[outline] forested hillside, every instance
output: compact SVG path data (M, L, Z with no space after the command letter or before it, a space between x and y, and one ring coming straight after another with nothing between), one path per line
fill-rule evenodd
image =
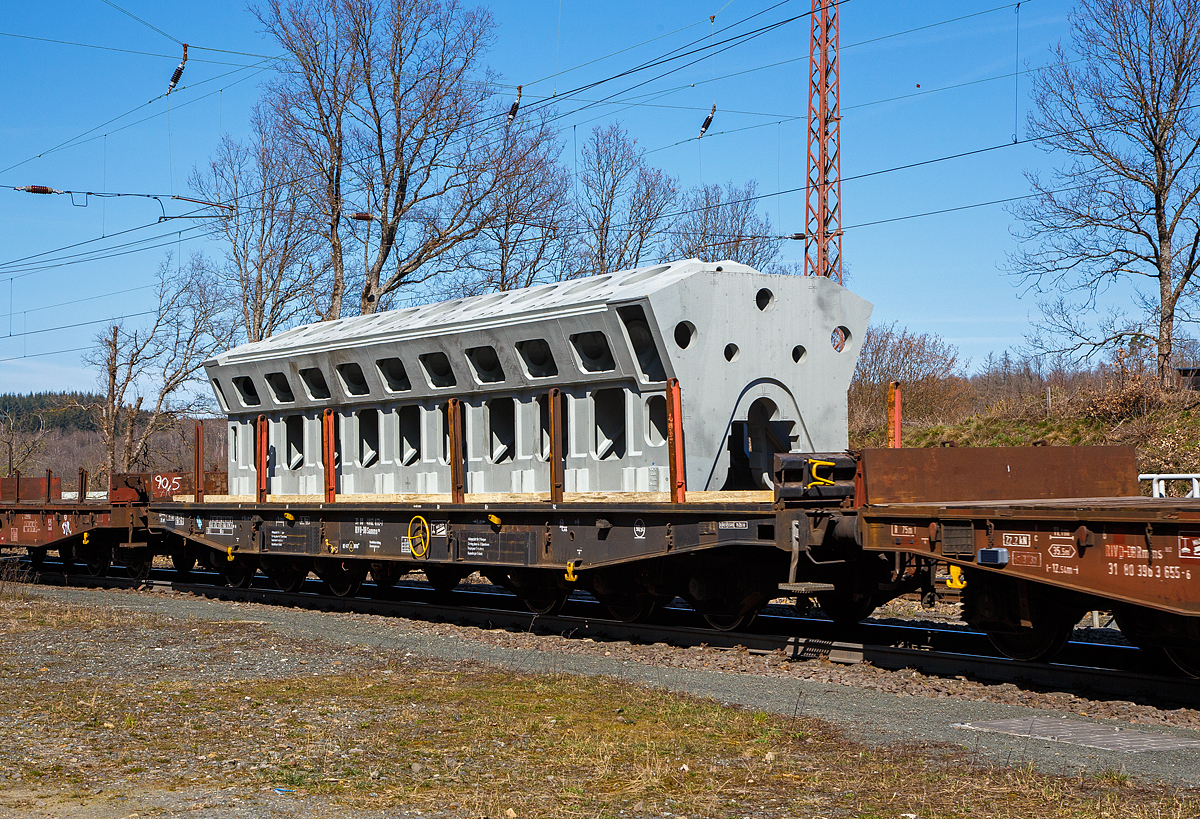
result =
M57 393L43 392L28 394L0 393L0 414L9 418L16 429L23 432L33 432L43 425L48 429L66 431L93 430L93 421L84 407L100 398L94 394L77 392L65 392Z

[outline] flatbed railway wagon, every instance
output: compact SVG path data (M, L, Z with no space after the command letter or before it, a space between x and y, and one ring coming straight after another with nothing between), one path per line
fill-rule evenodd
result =
M290 592L315 572L330 595L356 595L369 577L380 594L409 572L423 572L435 589L447 592L474 571L511 590L534 612L555 613L574 589L588 590L620 621L650 617L660 603L682 596L717 629L741 628L772 597L814 598L835 621L855 622L892 597L916 591L931 597L938 566L958 565L965 573L964 616L1010 656L1031 661L1053 657L1084 610L1111 610L1135 644L1167 654L1188 673L1200 672L1200 578L1189 562L1200 533L1200 502L1138 499L1134 451L1123 448L942 449L846 451L846 393L872 306L828 279L764 275L740 264L690 261L297 328L217 357L206 368L227 420L227 470L206 472L201 433L191 471L113 475L106 499L88 500L84 474L74 498L64 498L58 477L0 481L0 546L27 550L36 565L54 551L68 571L104 575L115 562L144 577L155 555L168 555L181 573L202 562L230 586L262 582Z

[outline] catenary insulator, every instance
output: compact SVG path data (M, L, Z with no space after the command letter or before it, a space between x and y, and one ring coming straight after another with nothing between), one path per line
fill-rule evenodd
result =
M168 89L166 93L168 95L174 90L184 70L187 59L187 44L183 44L183 58L175 70L170 81Z
M517 114L520 104L523 86L519 85L518 88L517 98L511 105L507 118L506 126L511 124Z
M702 138L709 127L711 123L716 110L716 105L714 104L710 113L706 118L703 123L697 138Z

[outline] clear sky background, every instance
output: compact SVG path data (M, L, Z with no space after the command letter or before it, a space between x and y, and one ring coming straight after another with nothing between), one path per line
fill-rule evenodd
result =
M1027 0L1018 7L995 0L908 2L848 0L840 8L844 255L851 289L875 303L874 319L942 335L975 367L987 356L1022 344L1037 304L1001 268L1014 246L1014 221L1000 204L902 220L908 216L1026 195L1025 169L1050 169L1056 159L1023 140L1031 70L1046 63L1053 43L1069 40L1067 0ZM222 132L241 137L272 63L250 55L278 55L252 13L242 3L119 1L146 26L100 0L64 0L51 4L8 2L0 18L0 185L40 184L66 190L188 195L187 175L210 156ZM781 234L803 231L809 25L803 18L628 92L627 88L679 65L675 62L573 95L566 92L608 77L767 9L777 0L666 2L524 0L488 4L499 28L490 63L508 84L525 84L525 103L557 93L566 166L592 127L618 119L648 152L648 160L680 179L680 186L756 179L761 193L801 190L762 199L761 207ZM96 377L79 359L105 320L153 309L153 275L166 250L220 252L202 240L196 220L156 220L191 211L189 203L165 199L40 196L0 189L0 392L93 388ZM756 28L808 11L809 0L790 0L715 38ZM181 88L161 99L182 50L172 38L191 44ZM994 150L899 171L892 168L994 146ZM708 133L699 143L694 138L715 99L718 110ZM802 260L802 242L788 242L783 259ZM44 40L89 44L136 53L88 48Z

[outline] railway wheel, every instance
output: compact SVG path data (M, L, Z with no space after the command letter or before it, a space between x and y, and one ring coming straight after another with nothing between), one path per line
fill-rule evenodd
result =
M338 597L352 597L357 595L366 576L368 568L366 564L356 560L327 560L318 561L314 569L319 578L323 581L329 592Z
M91 546L81 550L79 557L82 562L85 575L93 577L103 577L107 575L111 565L111 548L107 546Z
M1165 655L1182 671L1187 675L1194 678L1200 678L1200 648L1190 647L1170 647L1164 649Z
M153 554L149 548L123 549L122 561L131 578L140 582L148 578L152 567L153 559Z
M600 603L605 607L613 619L625 623L645 622L650 619L657 608L659 601L654 597L647 595L631 595L629 596L602 596L598 598Z
M543 616L552 616L561 612L565 605L569 596L569 590L563 589L548 589L537 591L530 590L521 592L521 599L524 604L532 613Z
M257 570L255 566L244 563L239 560L228 561L226 557L222 556L216 567L222 582L226 587L246 589L250 587Z
M864 588L851 588L818 594L817 599L821 611L838 625L847 626L856 624L870 616L876 607L873 595Z
M430 585L440 594L448 594L458 586L463 576L460 570L452 566L436 565L425 565L423 570Z
M170 556L171 561L174 568L180 575L187 576L194 570L197 564L197 560L195 556L187 552L173 552Z
M1061 652L1073 634L1074 622L1062 621L1043 623L1036 627L1009 633L995 632L987 632L988 639L997 650L1005 656L1015 660L1027 662L1048 662Z
M1165 657L1180 670L1191 677L1200 677L1200 647L1193 637L1195 630L1190 618L1130 606L1115 608L1114 613L1117 626L1126 638L1148 654Z
M736 631L748 626L757 614L757 610L746 613L737 614L729 613L706 613L702 615L708 624L717 631L726 632Z
M295 593L300 591L308 576L308 569L295 566L292 562L280 559L276 559L264 565L263 570L274 587L283 593Z
M994 647L1003 655L1022 662L1049 662L1066 646L1075 626L1087 609L1087 600L1064 590L1051 590L1031 581L975 569L964 570L966 584L962 591L962 618L973 628L986 634Z
M372 581L375 585L375 594L383 595L393 588L401 577L406 573L400 564L388 561L371 564L370 574Z

